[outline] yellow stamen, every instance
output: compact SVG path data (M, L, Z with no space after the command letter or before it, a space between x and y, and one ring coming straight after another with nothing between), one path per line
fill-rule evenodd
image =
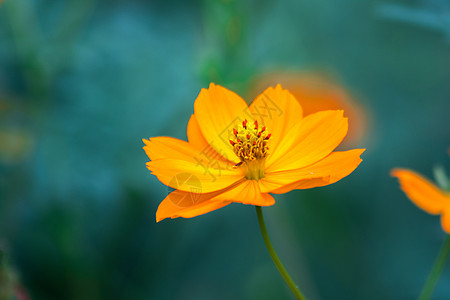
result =
M230 142L233 147L234 153L238 156L241 161L234 167L243 167L247 179L251 179L258 180L264 177L264 171L265 159L268 154L268 140L272 134L268 134L265 127L259 130L258 122L256 121L252 124L245 120L238 127L237 129L233 128L233 134L236 138L236 141L230 140Z

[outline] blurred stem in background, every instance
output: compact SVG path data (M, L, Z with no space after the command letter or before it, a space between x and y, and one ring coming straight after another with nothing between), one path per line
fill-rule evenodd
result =
M432 294L445 265L446 259L450 251L450 235L447 236L441 248L438 256L430 274L424 287L418 300L426 300L431 299Z
M211 82L218 84L225 85L232 90L240 94L246 91L249 79L254 72L249 64L248 53L245 42L246 41L245 2L233 0L217 0L213 1L203 1L204 42L200 54L200 70L201 76L207 86Z
M265 224L261 207L259 206L255 206L259 224L260 228L265 244L274 263L283 278L297 299L306 300L306 299L296 285L278 257L270 241Z

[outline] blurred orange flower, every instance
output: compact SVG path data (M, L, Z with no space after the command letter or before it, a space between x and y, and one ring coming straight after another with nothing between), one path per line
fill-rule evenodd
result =
M350 174L361 162L360 155L366 149L357 149L339 152L332 152L347 134L348 123L341 110L329 110L316 113L303 117L302 107L292 94L278 85L274 88L270 87L257 97L250 106L236 94L221 86L211 83L208 89L202 89L194 104L194 113L191 117L187 127L188 142L168 137L157 137L144 140L144 149L150 160L147 164L148 169L163 183L175 189L161 203L156 214L157 221L167 218L186 217L194 217L225 206L233 202L261 206L270 206L276 202L270 194L285 193L294 189L304 189L328 185L337 181Z
M434 215L441 214L441 223L443 230L450 235L450 193L441 189L419 174L411 170L398 168L396 168L391 171L391 176L397 177L399 181L401 189L402 189L410 200L417 206L428 213Z
M349 127L348 134L342 143L346 145L356 145L363 137L367 129L367 116L363 107L353 99L350 93L327 76L317 73L304 73L289 71L275 71L255 78L251 92L252 96L262 91L265 87L279 83L285 88L289 90L301 104L305 116L319 111L328 110L344 110L345 114L349 119Z

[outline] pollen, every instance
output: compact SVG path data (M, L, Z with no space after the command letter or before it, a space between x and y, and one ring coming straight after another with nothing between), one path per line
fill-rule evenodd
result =
M230 139L230 143L233 147L234 152L239 158L241 161L234 167L244 167L247 179L255 179L257 180L264 177L264 171L265 159L268 154L268 141L272 135L267 132L265 125L261 129L256 119L252 124L245 119L241 124L239 124L237 129L233 128L234 139Z

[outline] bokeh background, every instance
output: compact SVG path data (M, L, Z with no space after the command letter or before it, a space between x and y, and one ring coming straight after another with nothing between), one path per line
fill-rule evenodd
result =
M168 190L145 168L146 158L141 139L153 136L173 136L183 139L196 95L212 81L240 93L249 102L268 85L280 82L293 90L311 105L344 107L352 128L341 150L364 146L363 163L350 176L331 186L276 196L277 204L263 210L274 247L309 299L416 299L445 237L438 219L416 208L403 194L389 172L395 166L412 168L433 179L433 169L440 165L449 170L450 118L450 0L237 1L49 0L4 0L0 5L0 292L0 297L23 299L293 299L273 264L261 239L254 207L235 204L200 217L155 222L155 211ZM446 266L433 299L450 299L450 264Z

